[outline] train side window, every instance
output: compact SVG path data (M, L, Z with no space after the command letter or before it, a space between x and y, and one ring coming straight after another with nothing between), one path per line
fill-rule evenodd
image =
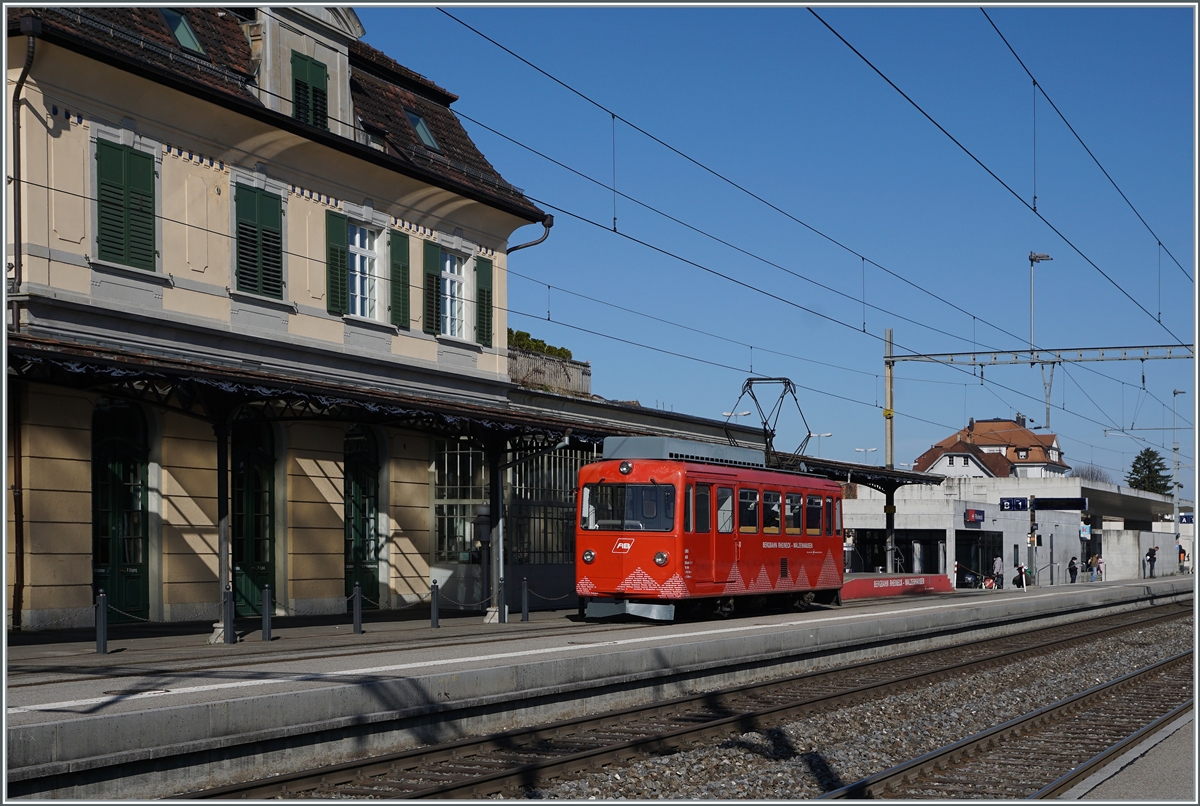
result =
M732 533L734 521L733 514L733 489L725 487L717 487L717 529L719 533Z
M835 511L835 532L838 536L843 534L842 507L842 502L840 499L836 502Z
M786 522L786 533L791 534L803 534L804 496L799 493L786 493L786 510L785 514Z
M821 535L821 496L817 495L809 495L807 499L806 532L809 535Z
M781 518L781 493L777 491L764 491L763 495L762 524L764 533L771 534L779 534Z
M825 534L830 535L835 534L834 525L833 500L832 497L825 497Z
M744 533L757 533L759 526L759 490L742 488L739 492L739 516L738 520L739 532Z
M695 490L695 533L706 534L710 532L711 508L711 484L697 484Z
M693 499L693 490L692 485L685 485L684 506L684 532L689 533L693 532L693 519L692 515Z

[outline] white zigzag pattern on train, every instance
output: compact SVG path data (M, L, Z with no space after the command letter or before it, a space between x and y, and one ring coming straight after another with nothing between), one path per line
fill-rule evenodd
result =
M576 589L577 595L586 596L594 594L597 590L593 582L588 577L584 576L577 581Z
M617 590L630 591L649 591L658 592L661 586L643 570L639 567L632 572L628 577L617 586Z
M688 590L686 584L680 575L676 573L662 584L661 591L662 595L668 598L683 598L688 596Z

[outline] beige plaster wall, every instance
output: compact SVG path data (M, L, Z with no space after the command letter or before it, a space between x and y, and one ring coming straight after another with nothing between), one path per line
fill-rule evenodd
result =
M22 464L24 555L23 627L34 628L70 616L56 627L92 625L92 612L71 613L92 604L91 541L91 418L94 396L37 384L22 384L18 394L22 417ZM13 496L11 490L6 497L7 517L7 568L6 611L11 625L15 561ZM10 439L7 446L8 478L12 479L14 447Z
M428 437L400 431L390 436L389 536L388 552L390 587L393 594L401 603L428 594L430 586L429 561L431 549L430 468L432 442Z
M164 617L169 620L175 618L217 617L220 598L217 552L216 440L211 426L199 420L167 412L162 417L161 463L162 467L162 548Z
M288 498L287 531L289 577L287 591L293 607L306 610L336 604L335 600L344 599L344 438L346 427L341 424L298 422L287 425L287 482Z

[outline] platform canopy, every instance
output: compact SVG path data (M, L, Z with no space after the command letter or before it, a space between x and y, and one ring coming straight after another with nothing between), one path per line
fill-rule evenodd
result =
M831 460L816 457L791 454L776 454L779 466L804 472L839 482L862 484L885 494L907 485L920 484L935 486L940 485L945 479L943 475L912 471L892 469L877 466Z

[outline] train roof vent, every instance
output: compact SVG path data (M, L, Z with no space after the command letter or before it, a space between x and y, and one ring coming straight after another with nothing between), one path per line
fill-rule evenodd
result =
M734 466L765 468L764 454L761 450L668 437L628 436L611 436L604 439L603 454L605 459L656 459L686 461Z

